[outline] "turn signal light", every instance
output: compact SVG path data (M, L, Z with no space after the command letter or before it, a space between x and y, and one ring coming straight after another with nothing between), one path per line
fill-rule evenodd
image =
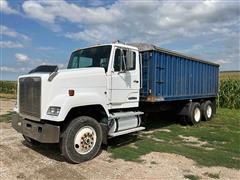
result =
M70 96L74 96L75 92L74 90L68 90L69 97Z

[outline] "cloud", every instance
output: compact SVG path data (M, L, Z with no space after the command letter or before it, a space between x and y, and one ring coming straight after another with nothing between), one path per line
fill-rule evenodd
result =
M30 40L30 39L27 35L19 33L12 29L6 26L2 25L0 25L1 34L4 35L11 37L18 38L25 40Z
M216 63L221 65L226 64L228 64L232 62L228 60L219 59L221 60L217 60Z
M16 72L16 69L13 67L1 66L0 69L1 72Z
M19 43L20 42L6 41L0 41L0 48L23 48L24 47L23 44Z
M59 63L55 63L51 62L47 59L39 59L35 58L37 59L33 59L30 63L32 67L36 67L42 65L57 65L59 69L63 69L66 68L66 64Z
M45 22L52 23L54 22L55 18L55 16L53 14L49 13L46 12L45 7L42 6L40 2L30 1L25 1L22 6L23 9L26 14L30 17L36 19L38 19Z
M227 29L228 26L239 23L239 8L236 3L230 2L203 1L193 2L181 2L171 1L173 2L163 1L117 1L110 5L103 7L84 7L73 3L61 0L59 1L25 1L22 6L25 13L30 17L46 23L57 24L66 21L79 25L81 30L77 32L67 32L65 37L78 40L82 40L87 42L94 43L100 41L111 41L115 39L120 39L126 41L138 41L136 40L155 43L168 44L179 39L187 38L191 38L219 33L223 33L227 34L227 31L223 31L222 28Z
M26 62L30 60L28 56L24 54L18 53L15 54L15 55L17 62Z
M63 31L62 35L75 41L81 41L87 44L92 44L110 42L117 39L127 42L146 42L165 47L170 47L174 49L185 49L190 54L195 54L199 55L205 59L213 59L213 61L222 60L232 63L239 59L239 49L234 48L239 46L239 33L240 15L239 2L229 1L228 2L211 0L209 1L157 1L153 0L145 1L116 1L111 4L103 6L100 4L96 6L82 6L81 3L77 3L62 0L56 1L31 1L26 1L22 4L23 10L27 16L48 25L50 28L55 26L64 27L68 22L75 26L77 30L71 31Z
M0 0L0 8L1 6L0 11L7 14L18 14L18 13L15 9L11 8L6 0Z
M28 67L13 67L5 66L1 66L0 69L1 72L5 72L16 73L25 73L30 71L32 69Z
M15 53L16 60L21 63L20 65L20 63L13 67L14 66L1 66L0 68L0 72L16 73L20 73L23 74L27 73L38 66L43 65L58 65L59 68L62 69L66 67L66 65L64 64L57 64L51 63L46 59L31 58L31 59L26 55L25 54L17 53L16 55ZM26 64L24 64L26 62L29 62ZM24 62L23 64L22 62Z
M35 66L33 67L14 67L4 66L0 66L0 72L3 73L22 73L22 74L30 72L31 70L35 68ZM66 66L63 64L58 64L56 65L60 68L58 69L64 69ZM41 65L45 65L44 63L42 64L38 64Z
M114 12L110 14L106 8L100 7L89 8L81 7L73 3L69 3L62 0L56 1L33 1L29 0L31 1L25 1L22 6L24 11L29 17L40 20L41 21L49 23L53 23L58 19L67 20L71 22L86 22L93 23L97 21L104 20L104 23L107 19L110 23L111 22L115 19L108 15L114 15Z

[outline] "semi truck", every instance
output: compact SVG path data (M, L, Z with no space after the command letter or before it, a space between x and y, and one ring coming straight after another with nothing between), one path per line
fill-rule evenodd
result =
M57 66L39 66L27 74L19 77L18 81L16 114L12 121L12 127L23 135L24 139L29 143L33 144L42 143L59 143L61 152L67 161L74 163L80 163L94 158L99 151L102 144L107 144L108 139L118 136L144 130L145 128L142 124L144 117L152 112L169 111L175 113L192 125L198 124L203 120L205 121L210 120L216 111L216 105L215 101L218 90L218 83L219 65L179 53L154 46L150 44L137 43L133 44L117 43L104 44L92 46L75 50L71 55L67 68L59 70Z

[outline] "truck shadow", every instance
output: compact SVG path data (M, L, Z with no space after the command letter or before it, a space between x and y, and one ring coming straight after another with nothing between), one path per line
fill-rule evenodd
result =
M145 122L144 122L143 126L146 127L145 132L149 131L153 131L158 129L165 128L173 124L179 124L180 122L178 117L173 114L165 113L157 113L156 114L152 114L152 115L147 117ZM66 162L60 151L59 144L41 144L36 146L30 144L24 140L23 139L22 143L25 147L26 146L36 152L50 159L52 159L61 162ZM109 147L113 148L117 148L126 145L133 143L141 139L138 132L130 134L128 134L113 138L109 139L107 145L102 145L102 149L98 152L97 157L101 154L102 150L106 150L107 151Z
M181 121L179 117L176 115L172 113L166 112L162 112L160 113L154 113L150 115L144 120L143 125L143 126L147 128L144 130L145 132L152 131L163 128L167 128L169 126L173 124L178 124L185 125L185 122ZM141 138L138 132L130 134L128 134L124 135L109 139L108 142L108 146L105 146L106 151L108 147L115 148L130 144L142 139Z
M59 144L43 144L45 143L38 145L32 145L30 144L24 140L23 139L22 144L25 146L42 155L50 159L55 160L59 162L67 162L65 158L61 155L61 150L60 152ZM100 150L95 157L99 156L104 149L105 149L103 144L103 148L101 149ZM71 162L70 164L72 164Z
M60 162L64 162L65 160L63 156L62 156L60 151L59 144L48 144L32 145L30 144L24 140L23 139L22 144L25 146L42 155L46 157Z
M149 116L148 116L144 122L144 127L146 127L146 130L144 131L154 130L162 128L166 128L171 125L173 124L177 124L186 125L185 122L181 121L179 116L171 112L163 112L159 113L154 113Z

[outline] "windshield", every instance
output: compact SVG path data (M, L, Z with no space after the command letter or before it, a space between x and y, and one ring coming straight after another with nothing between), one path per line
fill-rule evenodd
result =
M105 69L105 73L107 71L111 49L112 46L110 45L106 45L108 46L101 46L84 49L79 50L72 53L68 66L68 69L79 68L98 67L102 67Z

